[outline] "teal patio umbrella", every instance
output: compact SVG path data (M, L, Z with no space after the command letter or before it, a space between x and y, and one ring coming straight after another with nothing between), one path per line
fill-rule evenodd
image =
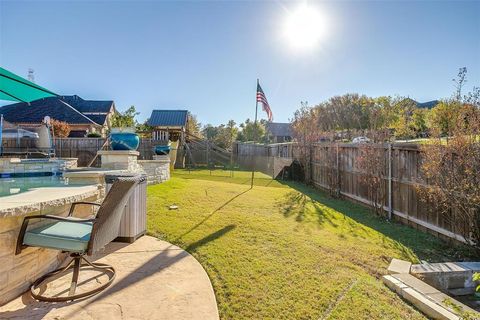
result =
M47 97L58 96L54 93L7 70L0 67L0 100L5 100L19 102L28 102ZM3 116L0 114L0 156L2 153L2 144Z
M19 76L5 69L0 67L0 100L4 100L20 102L30 102L39 99L47 97L57 96L58 95L47 89L42 87Z

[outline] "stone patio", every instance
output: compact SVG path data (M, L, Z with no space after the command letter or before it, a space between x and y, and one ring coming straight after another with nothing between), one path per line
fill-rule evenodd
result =
M39 302L31 298L30 294L26 293L5 305L0 307L0 319L7 319L163 319L219 319L214 292L207 274L199 263L187 252L176 246L149 236L144 236L132 244L120 243L113 243L109 244L102 255L96 256L92 260L113 265L116 270L116 277L112 285L104 291L94 296L68 303L53 303ZM71 273L56 280L47 286L47 290L54 290L60 288L67 288L71 279ZM98 281L102 278L87 271L80 280L86 283Z

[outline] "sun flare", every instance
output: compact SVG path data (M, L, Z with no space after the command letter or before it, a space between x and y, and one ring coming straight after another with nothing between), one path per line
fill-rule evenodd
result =
M304 4L297 8L293 11L288 13L284 27L285 36L289 44L293 47L299 49L306 49L316 47L322 39L325 34L325 19L319 11L315 8Z

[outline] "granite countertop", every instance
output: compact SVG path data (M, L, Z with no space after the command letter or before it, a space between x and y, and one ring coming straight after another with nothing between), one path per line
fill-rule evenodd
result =
M0 198L0 218L4 217L21 216L26 215L33 212L40 211L45 207L60 206L74 202L83 200L96 195L100 193L100 187L96 185L90 185L86 186L73 186L59 187L37 188L31 190L20 194L12 195Z

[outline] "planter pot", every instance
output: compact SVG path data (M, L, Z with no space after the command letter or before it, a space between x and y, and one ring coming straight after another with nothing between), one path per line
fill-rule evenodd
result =
M136 133L124 132L118 132L116 133L111 133L110 136L111 146L112 150L126 150L133 151L137 149L139 145L140 140L138 135Z
M171 147L168 145L158 145L154 147L154 151L156 155L168 155L170 152Z

